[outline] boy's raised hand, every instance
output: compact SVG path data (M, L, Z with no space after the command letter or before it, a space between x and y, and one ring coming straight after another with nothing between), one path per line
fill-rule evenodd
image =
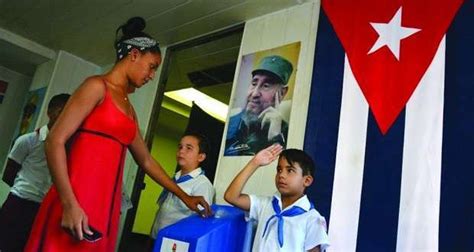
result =
M252 159L237 175L226 190L224 197L227 202L246 211L250 210L250 199L248 195L242 193L242 189L250 177L256 170L258 167L270 164L272 162L277 159L283 148L280 144L274 144L258 152Z
M262 166L270 164L272 162L277 159L280 153L282 152L283 148L280 144L274 144L258 152L254 157L252 161L255 165Z

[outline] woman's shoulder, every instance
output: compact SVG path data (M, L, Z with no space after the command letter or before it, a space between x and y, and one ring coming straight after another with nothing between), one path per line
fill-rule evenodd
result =
M71 98L76 101L85 101L90 102L96 104L102 102L105 95L106 88L101 76L91 76L84 80L82 84L76 89Z
M84 81L79 88L86 91L87 92L99 93L100 94L104 93L106 89L106 85L104 81L102 76L98 75L94 75L96 76L91 76L85 79Z
M104 81L104 80L103 76L99 75L93 75L95 76L91 76L87 78L86 78L82 84L84 86L91 86L96 88L100 88L104 89L104 88L106 84Z

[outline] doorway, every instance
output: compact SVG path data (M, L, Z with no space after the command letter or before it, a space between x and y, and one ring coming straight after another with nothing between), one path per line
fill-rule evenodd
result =
M222 137L222 132L227 116L228 106L232 89L232 85L243 32L243 24L234 27L169 47L167 49L159 84L158 93L153 111L151 130L146 136L152 155L165 169L169 176L173 176L176 170L175 153L182 134L189 128L198 129L203 127L197 123L190 121L190 117L195 118L199 115L210 116L209 121L214 121L217 128L222 124L222 130L216 130L211 133L204 132L211 141L211 152L215 153L214 158L216 163ZM139 168L132 195L133 208L128 211L123 231L120 247L120 251L146 251L149 235L158 206L155 202L163 189ZM215 163L208 160L209 167L206 167L206 176L213 182Z

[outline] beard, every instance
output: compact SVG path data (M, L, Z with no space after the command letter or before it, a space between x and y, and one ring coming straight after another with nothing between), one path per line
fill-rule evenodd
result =
M242 119L248 127L251 127L259 124L260 121L258 117L260 115L253 113L255 112L250 111L247 109L246 108L244 112L242 115Z

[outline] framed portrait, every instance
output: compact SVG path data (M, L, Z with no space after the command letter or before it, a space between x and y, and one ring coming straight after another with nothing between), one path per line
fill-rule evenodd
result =
M46 87L45 87L34 90L28 92L25 104L23 107L21 119L19 127L17 128L15 136L17 137L26 133L33 131L35 126L38 119L40 109L44 99L46 91Z
M294 43L242 56L240 69L231 105L227 131L224 156L251 156L270 145L277 143L286 148L292 99L300 49L300 42Z

